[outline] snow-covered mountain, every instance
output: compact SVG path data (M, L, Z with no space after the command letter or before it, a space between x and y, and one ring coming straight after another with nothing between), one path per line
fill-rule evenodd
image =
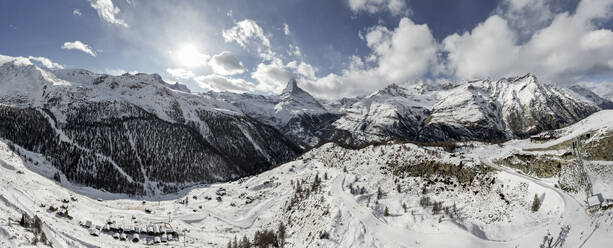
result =
M77 69L49 71L37 67L26 59L3 56L0 60L0 97L2 120L0 136L28 149L50 156L52 161L69 180L113 191L140 193L175 190L189 184L224 181L260 172L291 159L306 148L332 141L348 145L358 145L391 140L431 142L467 140L501 141L516 137L527 137L545 130L560 128L576 122L592 113L609 106L609 102L585 90L561 89L541 83L531 74L520 77L439 84L421 82L406 86L392 84L367 96L331 101L320 101L299 87L297 81L291 79L281 94L268 96L222 92L192 93L182 84L168 84L157 74L128 74L113 76ZM114 175L100 181L102 174Z
M67 180L115 192L139 193L170 192L186 185L224 181L264 171L275 165L288 161L302 150L275 129L250 118L233 105L207 96L188 93L179 84L169 85L157 74L143 74L114 76L98 74L84 70L47 71L37 67L25 59L15 58L11 60L5 58L0 68L0 137L32 151L44 154Z
M568 89L579 96L579 97L583 97L586 101L589 101L593 103L603 109L613 109L613 101L601 96L597 95L596 93L589 89L585 87L578 85L573 85L568 88ZM613 97L609 98L613 99Z
M318 144L322 136L329 131L330 124L335 120L339 118L339 114L329 111L316 99L311 95L299 87L296 80L293 79L288 82L286 87L280 95L273 95L267 96L248 94L239 94L224 92L220 93L210 92L204 95L211 96L221 101L230 103L234 105L247 115L262 122L275 127L295 142L306 147L311 147Z
M434 86L422 83L405 87L391 85L360 100L344 110L347 114L332 124L339 130L344 131L345 135L339 136L342 141L356 144L388 140L394 138L424 142L459 140L505 140L515 137L524 137L544 131L563 127L572 124L601 109L597 104L564 90L539 82L534 75L528 74L522 77L504 78L496 81L486 80L469 81L455 84Z

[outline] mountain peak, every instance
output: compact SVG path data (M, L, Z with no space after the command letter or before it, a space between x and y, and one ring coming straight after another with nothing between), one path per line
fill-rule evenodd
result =
M298 87L296 79L293 78L289 80L285 88L282 92L281 95L293 95L297 93L303 92L303 90L299 87Z
M515 82L523 81L527 81L531 83L538 83L538 79L537 78L534 74L530 73L528 73L522 76L518 76L513 78L510 78L510 81Z

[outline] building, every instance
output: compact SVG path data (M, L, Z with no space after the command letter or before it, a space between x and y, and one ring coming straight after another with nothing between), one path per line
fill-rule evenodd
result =
M602 196L601 194L595 194L597 195L593 195L588 198L588 209L591 211L595 211L600 209L603 201Z

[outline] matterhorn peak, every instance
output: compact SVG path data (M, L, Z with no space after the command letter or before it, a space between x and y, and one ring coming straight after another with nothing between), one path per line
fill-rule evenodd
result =
M289 80L285 88L282 92L281 95L295 95L295 94L303 92L303 91L297 84L297 80L293 78Z

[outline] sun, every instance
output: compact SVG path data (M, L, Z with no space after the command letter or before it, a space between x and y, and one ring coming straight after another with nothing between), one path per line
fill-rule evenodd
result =
M208 61L208 56L200 52L196 46L192 44L184 44L179 46L177 50L172 53L174 59L176 63L182 66L187 67L196 67L204 64Z

